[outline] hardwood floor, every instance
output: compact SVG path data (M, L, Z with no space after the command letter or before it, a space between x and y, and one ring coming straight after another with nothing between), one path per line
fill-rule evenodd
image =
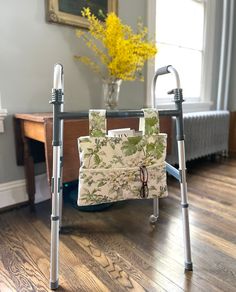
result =
M178 184L173 179L169 179L169 197L160 201L160 218L155 230L149 226L148 219L152 209L152 201L124 202L117 204L102 212L80 212L66 202L64 208L64 231L60 238L60 287L58 291L185 291L236 291L236 160L232 159L215 162L199 162L189 169L188 178L192 248L194 272L184 273L183 262L182 231ZM17 291L48 291L49 275L50 237L50 201L36 205L36 213L30 213L29 207L23 207L15 210L0 214L0 292Z

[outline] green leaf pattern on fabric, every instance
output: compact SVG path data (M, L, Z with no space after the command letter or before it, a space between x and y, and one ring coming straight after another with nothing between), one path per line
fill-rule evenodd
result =
M159 197L163 197L167 196L165 160L166 154L166 146L167 134L159 134L159 120L157 111L148 109L144 109L144 120L140 121L144 134L143 136L125 137L109 137L105 136L106 128L105 113L98 111L90 111L90 136L78 138L81 165L80 169L78 205L90 205L123 200L140 198L140 191L142 184L140 180L140 166L145 165L148 171L148 178L149 198ZM98 124L101 127L99 132Z
M83 188L79 198L79 205L91 205L103 203L108 202L119 201L129 199L140 199L140 191L142 184L140 180L140 175L139 166L134 168L106 169L97 171L95 170L81 170L80 179L80 184L88 186L87 188ZM149 198L161 197L165 197L167 194L166 179L166 175L165 168L161 165L155 165L147 168L149 176L148 180L149 194Z
M106 111L104 110L90 110L89 113L89 130L90 136L95 137L101 137L106 135Z
M164 162L166 151L166 142L167 134L160 134L158 135L131 137L122 137L118 138L114 137L102 137L98 138L92 137L88 140L87 137L79 137L79 144L81 164L81 169L97 169L102 168L106 169L111 167L122 168L126 166L131 167L145 165L152 165Z
M144 114L144 118L141 118L140 121L140 130L142 130L145 135L148 135L159 134L159 115L157 110L153 109L150 109L146 108L148 109L143 109Z

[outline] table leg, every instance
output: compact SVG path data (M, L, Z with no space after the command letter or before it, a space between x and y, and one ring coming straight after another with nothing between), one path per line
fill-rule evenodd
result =
M34 163L33 158L30 151L29 139L25 137L24 137L23 141L24 145L24 166L26 183L26 187L29 198L29 201L31 209L32 210L34 209L35 197L35 182Z

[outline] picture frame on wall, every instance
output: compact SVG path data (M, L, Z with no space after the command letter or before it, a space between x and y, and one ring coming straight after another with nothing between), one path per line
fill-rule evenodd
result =
M107 13L112 12L118 13L118 0L47 0L46 5L47 5L46 10L46 16L48 21L51 22L56 23L73 26L81 28L88 28L88 21L84 18L83 18L81 14L81 10L85 7L89 7L92 13L97 16L98 19L103 20Z

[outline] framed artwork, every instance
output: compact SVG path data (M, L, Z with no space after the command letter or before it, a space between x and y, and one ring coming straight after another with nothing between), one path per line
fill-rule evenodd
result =
M47 21L51 22L69 25L78 27L83 28L88 28L88 24L87 20L83 18L81 14L81 10L85 7L89 7L92 13L96 15L101 21L107 13L114 11L116 14L118 11L118 0L47 0L46 6Z

